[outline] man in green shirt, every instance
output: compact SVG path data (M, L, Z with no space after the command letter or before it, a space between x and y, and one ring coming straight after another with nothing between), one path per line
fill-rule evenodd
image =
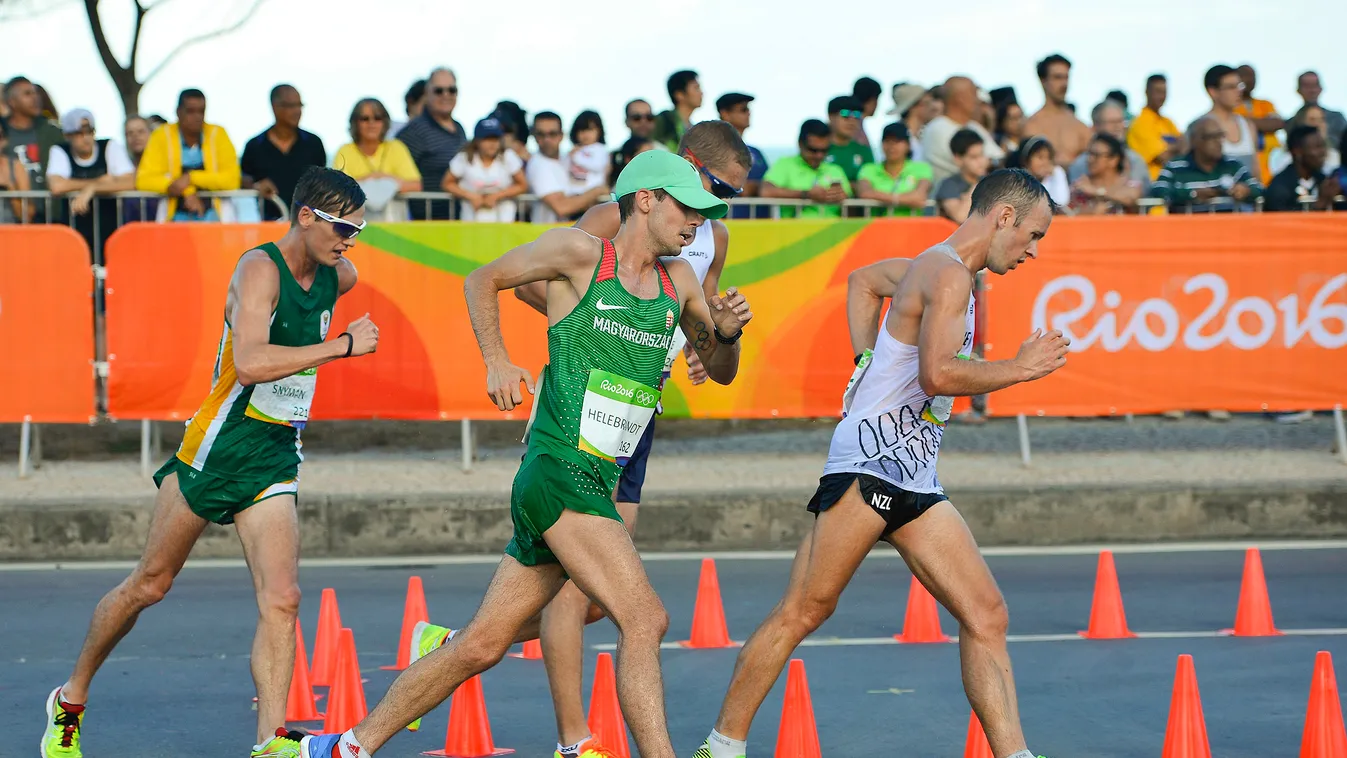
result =
M841 208L836 204L853 195L850 182L844 171L837 164L825 162L830 146L830 131L828 126L815 118L803 122L799 136L799 155L781 159L771 166L762 179L761 197L810 200L813 204L798 208L783 205L780 210L782 218L808 217L841 217Z
M671 75L667 82L667 90L674 107L657 115L651 137L657 143L664 145L671 152L676 152L683 135L690 126L692 113L702 105L703 95L696 71L682 70Z
M1224 127L1213 117L1204 117L1193 124L1190 131L1191 152L1168 163L1152 185L1151 196L1166 200L1171 207L1185 207L1191 210L1231 210L1250 204L1262 194L1262 184L1242 162L1223 156Z
M857 197L876 200L890 207L873 210L872 215L881 216L891 215L910 216L923 215L933 185L933 170L929 164L909 159L911 146L910 134L905 123L899 121L887 125L883 130L881 143L885 162L865 164L860 170L856 190Z
M827 162L834 164L841 168L850 182L857 181L861 167L874 161L873 152L869 146L860 142L856 138L861 129L861 121L863 114L861 102L854 97L848 95L833 98L828 105L830 140Z

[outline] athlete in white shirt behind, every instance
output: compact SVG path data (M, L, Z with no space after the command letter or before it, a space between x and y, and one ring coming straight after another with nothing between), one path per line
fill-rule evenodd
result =
M870 549L881 539L895 546L919 580L958 621L964 687L997 758L1031 758L1022 733L1006 641L1008 616L1004 600L964 521L946 497L936 474L937 456L954 397L984 394L1043 377L1065 364L1069 341L1059 332L1030 335L1013 360L986 362L972 359L974 275L984 268L1003 275L1037 253L1037 244L1051 224L1053 205L1042 185L1022 169L997 170L979 182L972 195L970 216L947 240L911 260L891 259L856 270L849 278L847 311L857 367L843 397L844 417L836 429L819 487L807 508L818 518L797 551L785 596L741 649L716 726L693 758L742 758L752 720L796 646L831 615L843 590ZM879 318L884 297L893 299L882 325Z

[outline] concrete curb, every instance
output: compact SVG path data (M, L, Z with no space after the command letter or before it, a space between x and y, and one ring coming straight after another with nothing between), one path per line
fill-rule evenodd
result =
M950 494L981 545L1049 545L1114 541L1314 538L1347 537L1347 482L1229 488L1180 486L1100 487L1076 486L956 490ZM299 510L302 550L306 557L358 557L429 554L480 554L501 551L512 532L508 505L499 494L442 493L371 497L336 494L302 495ZM644 550L739 550L792 549L814 520L803 508L813 490L795 488L745 491L666 493L647 497L635 542ZM145 545L152 509L144 499L0 504L0 561L119 560L136 559ZM198 558L235 558L242 554L232 529L210 526L192 554Z

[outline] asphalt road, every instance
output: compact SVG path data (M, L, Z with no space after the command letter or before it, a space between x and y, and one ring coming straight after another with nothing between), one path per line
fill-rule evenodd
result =
M1031 750L1047 756L1155 756L1162 746L1177 655L1193 654L1214 754L1233 757L1297 754L1316 650L1331 650L1346 682L1347 635L1290 635L1276 638L1178 637L1108 641L1023 641L1011 643L1023 718ZM245 756L253 735L252 686L247 659L255 617L250 581L242 568L187 568L166 601L147 612L96 679L85 724L84 753L91 758L167 756ZM960 685L957 645L827 644L797 650L807 668L823 751L829 755L961 756L969 709ZM67 676L94 604L124 573L112 570L0 571L0 756L35 756L46 694ZM377 668L394 661L407 576L422 576L432 619L457 625L474 610L493 567L480 565L304 568L302 622L311 647L321 588L336 587L344 625L354 630L371 708L395 676ZM1130 626L1137 632L1209 632L1233 625L1243 558L1242 552L1119 553L1117 563ZM1011 609L1013 635L1070 634L1086 627L1097 560L1091 555L1052 555L989 557ZM1264 551L1263 558L1277 626L1285 630L1347 628L1347 550ZM509 658L482 677L495 741L524 755L550 755L555 736L542 663ZM689 755L711 728L737 652L667 650L663 655L671 733L679 755ZM877 557L867 561L816 640L883 638L900 631L910 575L899 560ZM719 560L718 569L731 635L743 639L778 599L789 565L783 560ZM694 559L650 561L649 572L673 619L668 641L687 638L700 565ZM442 747L448 707L431 712L419 734L402 733L379 754L409 756ZM764 706L750 736L750 755L772 755L785 684L784 674ZM586 643L600 645L616 641L611 624L592 626ZM948 616L942 617L946 633L957 631Z

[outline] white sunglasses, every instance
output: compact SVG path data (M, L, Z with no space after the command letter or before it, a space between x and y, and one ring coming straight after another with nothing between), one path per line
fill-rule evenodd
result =
M344 239L354 239L365 227L367 223L363 221L358 225L353 223L336 217L321 210L310 206L306 206L319 218L332 224L335 232L338 236Z

